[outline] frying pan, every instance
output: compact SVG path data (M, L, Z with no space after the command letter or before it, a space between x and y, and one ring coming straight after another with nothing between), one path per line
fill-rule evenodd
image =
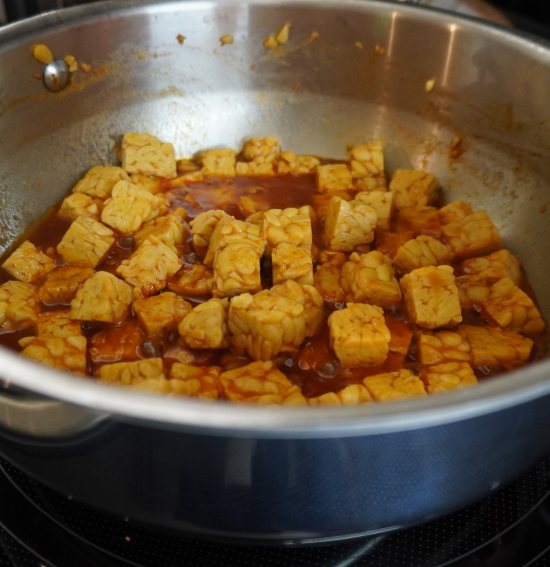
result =
M543 205L550 201L550 45L504 28L448 13L393 3L350 0L285 2L220 0L179 2L106 2L52 13L0 29L0 245L5 250L65 194L90 166L117 162L113 147L125 131L147 131L174 144L178 155L186 157L208 147L238 147L248 136L277 136L288 150L344 159L346 144L381 138L385 141L388 174L402 166L436 173L448 201L460 197L489 212L510 250L521 258L546 320L550 320L549 267L550 212ZM543 361L460 392L413 401L351 408L257 408L162 397L117 389L41 367L2 348L0 370L6 386L0 394L0 453L33 477L87 504L157 527L212 538L280 544L304 544L350 538L412 525L460 508L498 488L550 453L550 362ZM46 43L58 57L70 54L92 66L93 72L78 74L69 88L58 94L48 93L33 75L41 71L29 52L36 42ZM289 44L269 52L261 43L286 21L292 24ZM463 138L466 151L459 159L449 161L448 146L455 133ZM235 43L222 46L218 38L230 33ZM436 79L431 93L424 88L428 79Z

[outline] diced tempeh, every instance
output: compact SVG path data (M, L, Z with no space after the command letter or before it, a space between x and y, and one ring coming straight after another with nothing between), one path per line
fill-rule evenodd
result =
M137 173L130 175L130 182L138 186L140 190L148 191L153 194L157 194L160 189L160 181L158 178Z
M229 313L229 329L233 336L233 344L237 349L246 350L254 360L267 360L280 352L295 352L307 336L314 336L320 329L323 322L323 299L313 286L302 286L289 279L285 284L275 286L270 290L265 290L255 295L245 294L232 298Z
M463 362L471 362L471 348L464 332L459 330L455 332L443 330L444 331L434 332L424 331L419 334L418 347L420 354L420 362L424 365L431 365L454 361Z
M479 367L483 366L513 368L525 363L529 358L533 344L532 340L517 333L515 331L505 330L493 327L484 327L465 325L461 325L458 330L464 332L471 347L472 362L473 366Z
M319 219L323 219L326 218L332 197L336 196L346 201L352 201L352 193L348 191L335 191L328 194L317 194L313 195L313 207L316 214Z
M140 174L171 178L176 177L176 162L174 149L172 143L161 143L159 139L149 134L132 133L128 133L124 135L121 146L121 158L123 170L131 174L141 173Z
M474 276L485 283L491 285L504 278L509 278L515 285L519 286L522 280L521 267L520 261L507 250L503 249L487 256L468 259L461 263L461 270L468 275Z
M345 309L333 312L328 319L331 346L343 366L356 366L366 364L381 364L386 360L391 336L384 319L382 308L370 305L357 303L348 303Z
M456 200L441 208L438 213L441 225L459 222L464 218L472 214L473 210L469 204L460 200Z
M413 337L413 331L410 325L408 325L403 319L394 319L391 315L385 314L386 325L390 331L391 337L389 345L389 351L397 353L406 357L409 352Z
M236 242L221 249L216 253L213 267L214 273L212 291L214 297L231 297L243 293L255 293L262 290L260 270L261 253L257 247L250 246L246 243Z
M258 361L239 368L222 373L219 379L224 397L234 402L250 403L262 405L277 405L306 406L307 402L298 386L292 384L284 374L280 372L272 361L262 362Z
M381 252L390 259L394 259L399 248L405 244L413 238L413 231L395 233L378 230L375 231L375 249Z
M163 362L161 358L155 358L151 359L130 362L122 362L103 365L100 369L100 381L120 386L129 386L140 390L151 391L159 393L171 393L171 388L169 382L166 378L164 371Z
M193 240L193 245L197 254L203 259L206 255L210 242L211 237L218 223L223 217L228 216L223 210L211 210L199 214L190 224L192 230Z
M355 201L363 203L373 208L377 214L377 228L383 230L389 230L391 225L391 221L393 213L393 192L375 190L368 192L360 192L355 197Z
M278 160L280 151L278 138L269 137L263 139L253 138L245 142L243 146L242 155L245 161L236 163L236 173L239 175L274 175L275 171L275 167Z
M293 280L302 285L313 285L313 262L311 252L301 247L286 243L282 243L274 248L272 252L273 278L273 284L282 284L289 280Z
M54 260L39 250L30 241L24 241L7 259L2 265L3 269L16 279L20 281L29 283L51 272L55 267Z
M128 316L132 299L132 287L108 272L101 271L85 281L83 285L77 292L75 297L71 302L71 308L70 315L71 319L86 321L119 322L124 320Z
M141 246L144 242L152 236L156 237L162 242L173 250L178 255L181 253L184 241L184 236L188 237L188 230L184 227L181 216L174 214L170 214L165 216L159 217L146 223L134 236L134 240L137 247Z
M470 365L466 362L448 362L423 368L420 376L429 394L438 394L477 385L478 381Z
M345 296L346 303L366 303L385 308L394 307L399 304L402 298L401 290L394 274L391 260L378 251L373 251L363 255L352 253L347 263L343 265L341 283Z
M229 303L227 299L223 299L213 298L206 302L198 305L181 322L178 327L179 332L185 342L190 348L203 349L214 349L225 348L229 346L228 318L228 313Z
M108 253L115 241L112 230L101 223L90 218L80 217L73 222L57 247L57 251L60 255L67 263L85 266L96 267Z
M203 168L204 175L234 177L236 173L235 169L236 163L236 151L231 149L225 149L211 150L202 154L200 158Z
M333 197L330 203L323 236L326 244L329 248L339 251L352 251L356 246L370 243L374 238L374 230L377 220L377 215L375 210L371 207L356 201L347 202L338 197Z
M19 341L20 346L23 347L22 356L26 357L49 366L78 374L85 374L86 370L86 348L87 342L85 337L81 336L70 336L62 338L57 336L49 335L33 337L24 338Z
M238 205L239 209L244 215L249 216L254 215L252 214L262 213L270 209L270 204L264 198L259 195L244 195L239 198ZM246 222L250 222L248 218Z
M95 274L94 269L90 267L68 266L64 266L55 269L48 274L39 292L39 300L46 304L67 303L71 301L87 279L91 278Z
M317 168L317 187L320 193L333 193L337 191L344 191L353 188L352 172L350 166L342 163L343 164L337 164L319 165Z
M122 181L115 186L112 191L111 197L105 201L101 217L102 222L126 234L136 231L144 222L151 220L166 212L166 207L162 199L146 191L141 190L134 184Z
M103 200L95 198L83 193L75 193L65 198L61 205L58 215L63 218L66 218L72 221L76 220L79 216L90 217L95 220L99 220L103 207Z
M285 151L280 153L278 162L277 163L277 173L280 175L291 173L295 175L300 175L314 173L320 164L320 160L313 156L305 155L295 155L293 152Z
M324 394L320 396L308 399L308 405L313 406L353 406L374 401L368 390L364 385L358 384L353 384L335 393L332 392Z
M152 295L166 287L168 278L174 275L181 267L183 263L173 250L154 236L149 236L145 242L127 259L122 261L116 271L126 282L134 287L133 294L136 299L145 296Z
M38 287L25 282L9 281L0 286L0 328L7 329L13 329L23 327L27 327L35 325L38 315L41 311L38 302Z
M310 251L312 243L312 229L309 208L306 206L300 208L274 209L268 210L264 214L262 233L263 238L266 242L265 255L270 258L272 249L281 244L284 243L302 247Z
M179 363L174 363L171 368L169 377L172 391L174 394L200 398L205 399L218 399L220 395L219 377L220 375L220 367L216 366L207 367L201 366L194 366L189 364Z
M175 275L176 280L168 282L168 288L172 291L182 295L193 296L198 296L211 294L212 290L214 274L213 269L201 264L186 266L182 267Z
M427 235L439 238L442 233L442 227L439 220L438 211L435 207L428 207L421 206L417 207L410 207L399 210L395 216L395 231L402 232L412 231L414 236L421 235Z
M372 191L380 188L387 189L387 183L384 171L384 156L382 139L371 143L355 146L351 151L351 160L350 164L353 178L357 187L368 191Z
M447 238L450 245L458 258L464 259L482 255L486 255L501 249L503 247L503 243L498 231L485 211L481 210L465 217L460 221L453 223L446 224L442 228L443 235Z
M66 310L62 311L58 311L44 312L38 315L36 332L38 336L54 336L60 338L66 338L72 336L77 336L82 335L82 331L80 322L70 319L70 310Z
M443 266L435 267L431 266L414 270L401 279L400 283L405 299L405 305L408 315L412 321L422 327L429 329L446 326L452 327L461 322L462 318L458 292L452 266Z
M363 383L369 391L375 401L380 402L395 401L419 397L423 397L427 395L423 383L420 378L405 369L399 370L401 371L385 373L367 377L363 381Z
M314 285L325 301L331 304L344 301L344 293L341 284L341 269L347 259L345 254L340 252L331 252L323 251L319 259L320 263L317 267L314 276Z
M437 198L440 187L440 185L435 176L424 171L408 170L396 170L393 175L390 182L389 188L394 195L394 200L395 206L398 210L411 207L424 207L434 202Z
M171 332L176 330L179 324L193 309L189 303L174 293L170 292L165 292L161 294L153 297L134 301L133 308L142 326L148 336L156 336Z
M455 279L459 296L459 301L462 309L476 310L480 310L484 302L489 298L490 292L490 286L481 281L475 276L460 276Z
M129 182L130 178L124 169L114 166L96 166L91 168L79 182L72 188L72 193L83 193L96 198L103 200L110 197L113 187L120 181L125 181Z
M540 312L534 304L531 298L508 278L503 278L491 287L489 297L483 305L485 310L500 327L519 332L523 334L533 334L542 332L545 328L545 324L543 320Z
M410 272L415 269L430 266L438 266L449 262L453 254L452 250L446 245L430 236L420 235L416 239L412 239L398 249L394 261L396 272L402 275Z

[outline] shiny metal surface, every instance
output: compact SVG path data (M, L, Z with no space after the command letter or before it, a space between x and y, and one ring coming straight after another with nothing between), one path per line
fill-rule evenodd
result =
M66 62L61 59L57 59L44 67L43 77L44 85L48 90L54 93L60 92L66 88L70 81L70 75L69 68Z

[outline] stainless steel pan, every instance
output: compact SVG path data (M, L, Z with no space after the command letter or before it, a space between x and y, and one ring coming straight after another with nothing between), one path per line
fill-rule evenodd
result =
M550 46L508 30L451 14L390 3L347 0L286 2L106 2L46 15L0 29L0 243L4 249L61 197L91 165L115 161L113 145L124 131L148 131L174 143L179 156L222 145L237 147L248 136L279 136L288 150L344 158L346 144L381 137L385 140L388 170L403 167L425 168L439 176L448 199L463 198L489 211L510 249L522 259L545 316L550 321L548 212L539 212L550 199ZM150 524L207 536L267 542L307 542L343 538L410 525L464 506L502 485L550 452L550 362L543 362L458 393L416 401L345 409L293 409L241 407L151 396L114 389L43 368L2 349L0 371L5 380L26 392L15 394L9 387L0 396L0 452L39 480L92 505ZM92 65L97 74L80 75L81 84L54 96L31 76L41 69L30 57L30 47L40 40L59 56L70 54ZM261 42L287 20L292 23L290 43L270 53ZM468 151L452 163L446 153L455 132L464 138ZM235 44L221 47L219 37L232 33ZM423 88L430 78L437 80L432 93ZM376 44L385 48L383 55L374 54ZM176 39L178 33L187 37L182 46Z

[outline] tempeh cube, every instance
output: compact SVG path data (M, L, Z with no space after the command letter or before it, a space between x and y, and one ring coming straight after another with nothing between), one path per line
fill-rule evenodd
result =
M129 386L140 390L151 391L158 393L171 393L170 383L166 378L164 371L163 362L161 358L151 358L153 359L142 360L131 362L122 362L103 365L100 369L100 381L120 386Z
M267 175L275 175L275 164L270 162L260 163L255 162L257 161L245 162L241 162L237 161L235 170L237 175L242 176Z
M429 394L438 394L477 385L478 381L470 365L466 362L448 362L428 367L422 369L420 376Z
M346 201L352 201L352 193L348 191L335 191L328 194L317 194L313 195L313 207L316 214L319 219L323 219L326 218L332 197L336 196Z
M263 238L266 242L265 255L270 258L272 249L283 243L291 244L295 246L300 246L311 252L312 238L312 229L309 208L305 206L298 209L294 208L280 209L272 209L265 212L264 217L262 233Z
M422 327L429 329L446 326L452 327L461 322L462 318L458 292L452 266L443 266L435 267L431 266L414 270L402 278L400 283L405 299L405 305L408 315L412 321Z
M405 244L413 238L413 231L395 233L377 230L375 232L375 249L381 252L390 259L394 259L399 248Z
M76 220L79 216L90 217L95 220L99 220L103 207L103 200L95 198L83 193L75 193L65 198L61 205L58 215L63 218L66 218L72 221Z
M64 371L68 371L77 374L85 374L87 365L86 358L86 348L87 342L85 337L81 336L70 336L62 338L57 336L49 335L34 337L28 337L20 340L19 343L23 350L21 355L41 363Z
M435 207L428 207L420 206L418 207L410 207L399 210L395 216L395 221L394 223L396 232L405 232L412 231L414 236L421 235L427 235L439 238L442 233L442 227L439 220L438 211Z
M75 297L71 302L70 319L86 321L119 322L127 318L132 300L132 287L108 272L101 271L85 281L83 286L78 290Z
M325 242L328 247L334 250L341 251L351 251L357 246L370 243L374 238L374 230L377 220L377 215L375 210L371 207L355 201L347 202L338 197L333 197L330 203L323 236Z
M287 243L282 243L274 248L272 252L273 280L273 284L282 284L289 280L293 280L302 285L313 285L313 262L311 252L301 247Z
M346 303L366 303L384 308L394 307L401 302L402 296L399 284L394 276L391 260L378 251L373 251L363 255L352 253L347 263L343 265L341 283L345 296Z
M341 163L342 164L337 164L319 165L317 168L317 187L320 193L333 193L337 191L344 191L349 189L353 189L352 171L349 165Z
M20 281L29 283L44 276L50 272L55 268L54 260L39 250L30 241L24 241L7 259L1 267L13 277Z
M312 286L302 286L290 280L284 284L275 286L270 290L265 290L255 295L245 294L232 298L229 313L229 329L233 335L232 340L235 348L247 351L254 360L268 360L280 352L295 352L307 336L313 336L319 331L323 321L323 299Z
M508 278L503 278L491 287L489 297L483 305L485 310L500 327L529 335L542 332L545 328L545 324L543 320L540 312L534 304L531 298Z
M67 263L85 266L96 267L108 253L115 241L113 233L110 229L101 223L90 218L80 217L73 222L57 247L57 251L60 255Z
M250 246L246 243L237 242L224 247L216 253L214 263L214 275L212 291L214 297L231 297L243 293L256 293L262 289L260 270L260 262L261 254L257 247Z
M187 238L189 234L188 230L183 224L181 216L174 214L170 214L165 216L159 217L146 223L134 236L134 240L137 247L141 246L144 242L152 236L157 238L171 249L178 255L181 253L184 245L184 238Z
M374 401L367 388L361 384L353 384L335 393L332 392L324 394L320 396L308 399L308 405L313 406L354 406Z
M160 181L158 178L136 173L130 176L130 180L133 184L137 185L140 190L147 191L153 194L157 194L160 189Z
M458 330L464 332L471 347L472 365L478 367L483 366L513 368L521 365L529 359L533 344L532 340L513 331L496 328L465 325L461 325Z
M394 262L396 272L401 275L408 273L415 269L430 266L438 266L449 262L453 254L452 250L446 245L430 236L420 235L416 239L412 239L398 249Z
M442 330L444 331L434 332L424 331L419 334L418 345L420 356L420 362L424 365L431 365L454 361L463 362L471 362L471 348L464 332L459 329L457 332Z
M294 153L287 151L279 153L279 159L277 163L277 173L280 175L291 173L295 175L301 175L313 173L320 164L320 160L313 156L305 155L295 155Z
M223 210L209 210L198 215L195 219L190 222L191 230L192 228L193 245L197 254L203 259L206 255L210 242L211 237L218 223L223 217L228 216Z
M239 368L222 373L219 379L222 391L224 397L234 402L249 403L263 405L277 405L306 406L307 402L298 386L292 384L289 380L275 365L272 361L262 362L258 361Z
M245 162L237 162L236 167L236 173L239 175L274 175L276 165L280 152L278 139L272 137L263 139L253 138L244 143L242 154Z
M39 292L39 299L45 304L67 303L71 301L87 279L91 278L95 273L94 269L90 267L68 266L64 266L55 269L48 274Z
M70 319L70 310L60 311L44 312L38 315L36 332L38 336L54 336L60 338L66 338L72 336L77 336L82 335L82 331L80 322Z
M363 203L370 206L376 211L378 220L376 227L382 230L389 230L391 225L391 221L393 213L393 192L375 190L368 192L360 192L355 197L355 201Z
M144 222L154 219L166 212L166 207L162 199L146 191L142 191L136 185L126 182L119 182L113 189L111 197L105 201L104 208L101 215L102 222L126 234L136 231Z
M394 194L394 200L395 206L398 210L411 207L424 207L434 202L437 198L440 187L440 185L435 176L424 171L406 170L396 170L392 176L389 187L390 191Z
M270 204L262 196L253 194L239 197L238 206L242 214L246 216L250 216L258 213L262 213L270 209ZM246 222L250 222L248 218Z
M172 178L176 176L176 162L174 148L171 143L161 143L159 139L149 134L131 133L126 133L123 138L121 146L121 156L122 166L128 173L133 174L153 175L159 177L163 177Z
M175 275L176 280L168 282L168 288L172 291L182 295L193 296L198 296L211 294L213 285L214 277L213 269L201 264L186 266L182 267Z
M314 286L323 298L330 306L336 303L344 301L344 293L341 284L341 269L346 261L346 257L344 253L334 252L332 257L328 257L325 251L321 254L320 263L317 267L314 276Z
M394 319L391 315L387 314L385 316L386 325L390 331L391 337L389 345L389 351L397 353L403 356L408 356L414 333L412 328L403 319Z
M499 250L503 247L503 243L498 231L487 214L483 209L465 217L460 221L453 223L446 224L442 228L443 235L447 238L450 245L458 258L464 259L476 256L485 255Z
M178 327L179 332L185 342L190 348L201 349L217 349L229 347L228 315L229 303L227 299L222 299L214 298L197 306L182 320Z
M135 301L133 305L133 309L146 333L149 336L159 336L176 330L179 324L193 309L189 303L179 296L172 292L164 292L159 295L152 297Z
M352 176L357 187L369 191L371 191L382 188L387 191L387 183L384 171L384 156L382 139L371 143L355 146L351 151L351 164Z
M174 275L181 267L183 263L173 250L154 236L149 236L145 242L127 259L122 261L116 271L126 282L134 287L133 294L136 299L145 296L152 295L166 287L168 278Z
M114 166L96 166L91 168L79 182L71 189L74 194L83 193L95 198L103 200L110 197L113 187L120 181L125 181L129 182L130 178L124 169Z
M401 371L385 373L367 377L363 381L363 383L369 391L375 401L379 402L396 401L427 396L423 383L420 378L405 369L399 370Z
M470 310L474 309L479 311L484 303L489 297L490 293L490 286L481 281L475 276L459 276L454 280L457 286L461 308Z
M491 285L504 278L509 278L515 285L519 286L522 280L521 267L520 261L507 250L503 249L487 256L468 259L461 263L461 269L463 273L477 278L487 284Z
M8 281L0 286L0 327L4 329L12 329L32 326L36 323L40 309L38 302L38 287L28 283L15 281Z
M387 358L391 336L384 319L382 308L370 305L357 303L348 303L345 309L333 312L329 317L328 322L330 333L330 343L340 362L344 366L357 366L367 364L382 364Z
M174 363L171 368L169 376L171 389L174 394L213 400L220 398L220 388L219 383L220 367L216 366L207 367L201 366L197 366L181 363Z
M211 150L202 154L200 159L203 166L203 171L204 175L234 177L236 174L235 165L236 167L236 150L228 149Z
M441 225L459 222L467 216L471 215L474 212L469 204L460 200L456 200L441 208L438 213Z

